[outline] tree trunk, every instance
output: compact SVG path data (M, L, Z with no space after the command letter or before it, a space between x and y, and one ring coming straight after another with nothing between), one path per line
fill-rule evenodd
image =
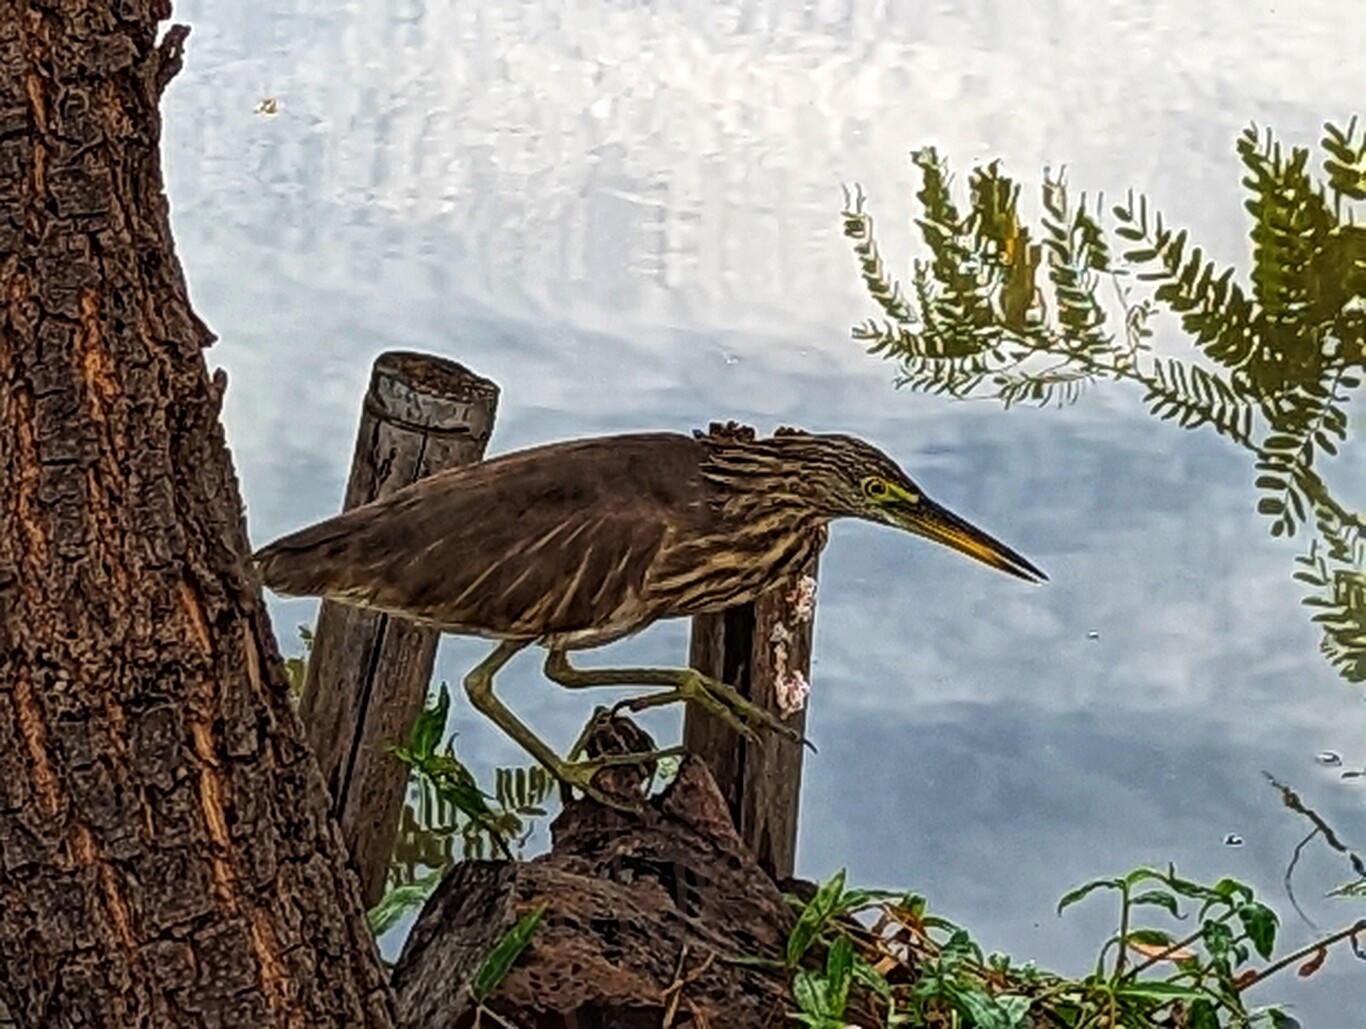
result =
M158 152L160 92L180 66L185 29L172 29L157 47L157 22L170 13L166 0L0 0L0 767L0 999L20 1026L379 1026L392 1024L393 1008L321 780L287 696L283 670L257 587L244 578L245 533L240 496L218 418L223 382L209 379L202 351L214 338L191 310L170 234Z

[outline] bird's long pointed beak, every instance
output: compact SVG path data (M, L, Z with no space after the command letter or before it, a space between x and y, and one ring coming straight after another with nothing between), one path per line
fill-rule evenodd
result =
M896 525L912 533L940 543L1003 572L1031 582L1047 581L1048 576L1020 554L942 506L922 496L918 502L901 505L892 513Z

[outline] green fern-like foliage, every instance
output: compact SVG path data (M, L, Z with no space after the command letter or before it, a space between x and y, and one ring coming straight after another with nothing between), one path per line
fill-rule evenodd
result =
M1366 201L1366 135L1358 139L1357 122L1355 116L1344 131L1329 123L1324 126L1325 134L1321 141L1321 146L1325 153L1323 168L1331 193L1337 203L1334 213L1340 220L1343 214L1341 201Z
M449 707L449 692L443 683L434 701L426 706L415 722L405 745L392 748L395 758L411 769L410 798L402 813L389 876L396 887L416 882L423 869L446 869L456 860L455 845L459 842L463 858L508 857L526 839L532 820L546 814L543 804L555 786L553 778L541 767L496 769L494 793L486 793L456 755L452 739L440 746Z
M853 334L873 352L899 362L899 384L958 398L992 393L1007 402L1072 402L1093 379L1111 374L1107 359L1128 355L1145 337L1143 311L1127 322L1124 341L1118 344L1107 328L1107 312L1095 295L1101 275L1110 271L1110 249L1102 228L1085 205L1072 206L1062 178L1046 181L1041 242L1019 215L1020 186L1001 172L998 162L975 170L968 180L969 205L964 212L954 201L947 166L932 147L912 155L923 181L916 195L924 213L915 222L931 256L914 264L909 292L888 272L873 235L873 223L860 190L848 196L843 216L846 235L853 240L866 286L886 317L856 326Z
M1313 589L1305 600L1324 633L1324 654L1348 680L1366 683L1366 589L1363 585L1362 516L1336 501L1321 470L1347 443L1349 422L1345 412L1366 368L1366 229L1356 223L1366 196L1366 136L1354 118L1345 128L1327 124L1321 142L1321 174L1315 174L1308 147L1285 148L1269 133L1250 126L1235 143L1244 172L1252 267L1246 282L1208 258L1186 230L1172 226L1138 194L1111 208L1113 231L1102 225L1099 205L1071 202L1063 177L1044 177L1039 232L1022 222L1019 210L1020 187L993 162L969 174L966 207L957 205L947 164L930 148L912 155L921 176L917 225L930 257L913 262L909 291L885 267L860 190L847 201L843 223L860 259L865 283L885 315L852 331L873 352L898 363L898 385L960 398L990 396L1004 403L1075 403L1099 379L1136 383L1153 415L1189 429L1209 428L1251 452L1259 511L1268 518L1271 534L1289 536L1306 527L1314 536L1295 576ZM1160 312L1174 317L1191 344L1188 356L1159 356L1150 351L1151 318ZM1104 303L1099 292L1112 285L1116 302Z
M493 794L481 789L472 773L456 756L453 739L442 746L450 700L448 687L442 683L435 698L419 714L404 745L391 746L392 756L410 769L409 798L402 812L389 869L386 895L369 913L370 926L377 935L389 930L406 912L422 904L445 872L457 860L456 843L463 858L508 857L529 838L533 820L546 814L544 804L555 787L555 780L541 766L496 769ZM303 652L285 658L285 668L293 700L301 696L315 637L307 626L297 628Z
M1360 533L1331 522L1321 528L1321 536L1313 539L1307 552L1296 558L1297 568L1294 577L1311 588L1304 603L1315 611L1313 619L1322 630L1321 650L1327 660L1349 681L1358 682L1366 681L1366 544Z
M405 755L414 769L409 798L401 814L384 896L368 914L370 927L377 937L393 928L405 914L421 906L456 860L511 855L509 841L525 840L530 819L546 814L542 806L555 784L542 768L500 768L495 772L496 790L492 797L479 790L472 775L455 758L449 744L444 752L418 752L422 745L416 726ZM423 715L436 709L431 705Z

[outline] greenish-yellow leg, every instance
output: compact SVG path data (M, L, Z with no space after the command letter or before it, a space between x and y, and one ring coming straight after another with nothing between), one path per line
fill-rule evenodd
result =
M636 764L656 754L610 755L589 760L569 762L563 760L523 722L493 694L493 677L513 656L527 645L527 641L503 641L464 678L464 686L472 705L528 752L566 786L576 787L599 802L609 806L632 810L620 801L604 796L592 786L593 776L601 769L615 765Z
M572 666L564 650L551 650L546 658L545 673L552 681L569 688L630 685L668 687L665 692L625 700L617 704L612 710L626 709L634 712L680 702L692 702L719 718L736 732L750 739L757 739L755 727L765 727L795 742L802 739L800 733L784 723L775 715L745 698L729 685L690 668L649 668L583 669Z

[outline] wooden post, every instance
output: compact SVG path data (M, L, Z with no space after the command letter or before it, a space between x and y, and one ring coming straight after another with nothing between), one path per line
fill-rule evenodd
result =
M324 600L321 607L300 708L307 735L331 791L332 805L359 876L366 905L371 907L381 897L407 784L407 770L388 753L388 744L404 742L428 691L440 632L400 618ZM420 353L388 352L376 358L365 399L343 509L348 509L387 495L429 474L481 460L493 427L499 387L454 362Z
M786 689L802 688L809 681L817 557L792 580L778 583L754 602L692 619L690 666L730 684L755 703L780 714L779 694ZM748 742L711 715L690 706L685 714L684 746L707 763L729 807L738 832L754 854L757 863L777 881L793 875L804 747L761 729L758 744ZM788 725L804 733L807 712L804 707L784 719Z

